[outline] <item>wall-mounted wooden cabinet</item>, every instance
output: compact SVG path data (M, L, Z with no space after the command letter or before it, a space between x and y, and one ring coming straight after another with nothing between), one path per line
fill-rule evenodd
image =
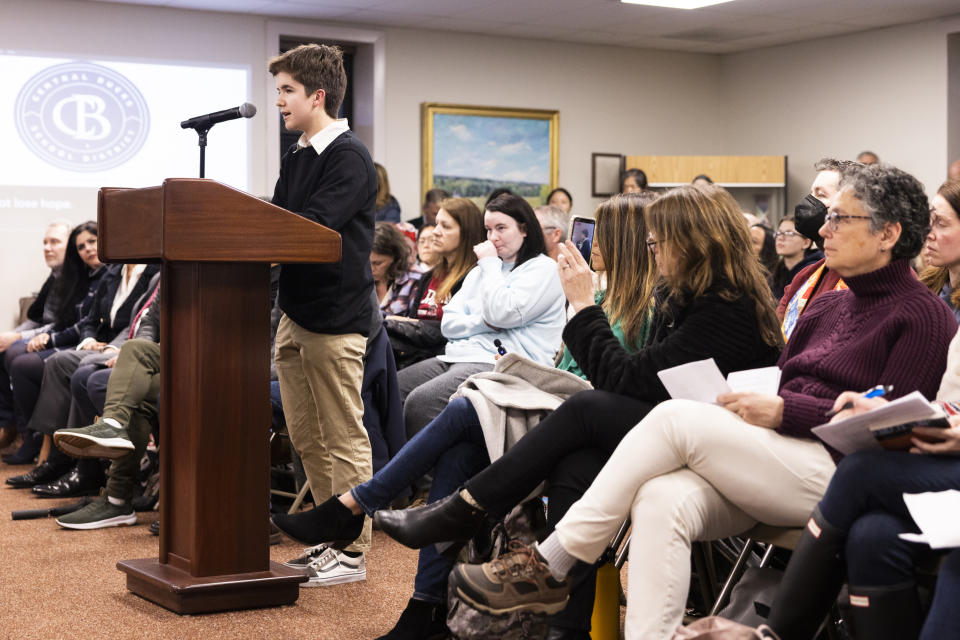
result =
M786 212L787 156L626 156L624 163L626 169L642 169L647 176L650 187L665 188L688 184L698 175L704 174L710 177L714 183L727 189L737 199L744 211L759 215L764 213L771 224L775 225Z

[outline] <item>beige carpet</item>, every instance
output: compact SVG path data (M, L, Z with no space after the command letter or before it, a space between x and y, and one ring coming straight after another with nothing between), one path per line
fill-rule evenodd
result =
M11 521L10 511L64 505L74 500L39 500L27 490L11 489L1 481L26 471L31 467L9 467L0 462L0 538L3 557L0 561L0 608L0 638L19 639L176 638L184 640L196 638L309 638L313 640L371 640L391 629L412 593L417 554L375 531L372 551L367 556L368 581L322 588L301 588L298 603L288 607L182 617L130 593L125 587L125 576L114 567L118 560L157 556L159 539L150 535L146 526L156 518L156 514L141 514L138 526L74 532L60 528L52 519ZM300 554L301 545L287 541L270 549L273 561L283 561Z

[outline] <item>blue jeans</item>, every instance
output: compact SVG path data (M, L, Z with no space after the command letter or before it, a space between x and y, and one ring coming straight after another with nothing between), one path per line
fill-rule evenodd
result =
M351 494L366 514L372 516L377 510L387 507L394 498L421 477L433 469L433 482L427 501L432 503L458 490L466 480L488 465L489 460L478 416L469 401L462 397L451 401L439 415L413 437L371 480L352 489ZM432 544L420 550L414 589L414 598L430 602L443 602L445 598L446 579L454 563L438 554Z
M902 494L960 489L960 460L950 457L911 454L906 452L861 451L844 458L839 465L819 506L821 514L829 524L847 533L846 556L849 583L856 586L889 587L913 580L915 563L920 556L930 552L925 544L910 543L899 539L898 533L918 531L903 501Z

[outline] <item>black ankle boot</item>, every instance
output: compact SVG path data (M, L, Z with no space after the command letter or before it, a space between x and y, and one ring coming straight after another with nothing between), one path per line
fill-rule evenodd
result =
M923 619L915 584L911 583L892 587L849 587L850 599L849 613L854 637L858 640L915 640L919 635Z
M334 496L313 509L295 514L273 514L270 519L284 534L302 544L313 546L320 543L329 543L333 548L341 549L349 545L362 534L365 514L355 515Z
M447 637L449 633L445 620L447 611L443 604L423 601L411 598L397 623L391 631L375 640L440 640Z
M458 491L436 502L423 507L398 511L377 510L373 519L380 529L399 542L411 548L418 549L431 544L450 541L467 541L477 533L487 519L484 510L472 507L460 496Z
M767 624L784 640L811 640L833 605L844 582L845 568L842 553L847 538L846 533L836 529L825 520L817 507L812 515L792 555L771 610Z

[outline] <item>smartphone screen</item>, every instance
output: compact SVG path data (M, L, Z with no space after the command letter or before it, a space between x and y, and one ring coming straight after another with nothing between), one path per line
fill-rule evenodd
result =
M581 254L586 262L590 262L591 253L594 235L595 223L593 219L581 217L573 217L571 229L570 238Z

